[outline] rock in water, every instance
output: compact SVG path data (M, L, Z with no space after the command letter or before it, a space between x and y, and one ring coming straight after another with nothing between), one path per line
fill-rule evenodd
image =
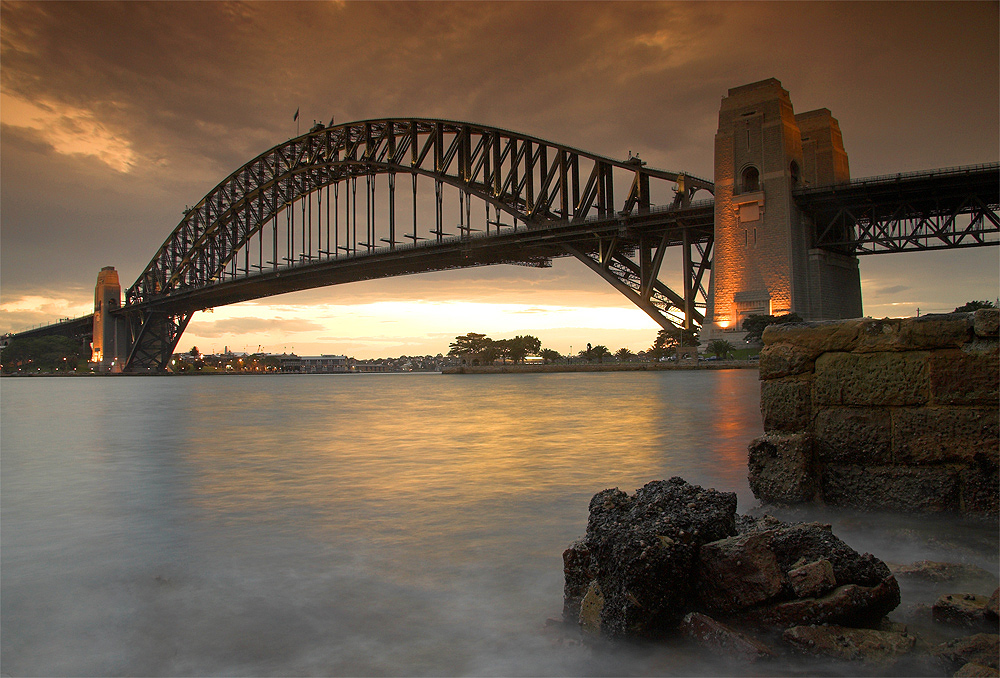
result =
M563 553L564 573L564 595L563 618L566 623L576 623L579 617L581 602L587 592L593 578L592 574L589 569L590 555L585 540L580 539L570 545Z
M607 637L650 637L677 626L692 606L695 574L700 545L735 535L736 493L723 493L694 486L675 476L669 480L650 482L630 497L618 489L606 490L595 495L591 502L586 541L590 554L590 569L599 584L604 600L601 616L601 631Z
M564 554L565 593L563 618L569 623L586 623L587 628L609 638L651 638L676 629L687 613L710 611L715 618L741 626L786 628L793 626L828 623L849 626L877 626L880 620L900 603L899 586L886 564L869 554L860 554L832 534L829 525L816 523L789 525L768 517L758 519L736 518L736 494L702 489L679 478L648 483L631 496L615 488L600 492L592 498L586 538L571 545ZM580 603L586 594L586 621Z
M759 640L721 623L701 613L689 613L682 621L680 629L683 634L695 642L716 652L720 652L731 658L746 662L754 662L758 660L772 657L776 654L765 644Z
M806 653L825 655L847 660L859 660L879 664L888 662L900 655L908 653L914 648L916 638L905 633L888 632L869 629L859 629L830 625L821 626L797 626L784 631L783 639Z

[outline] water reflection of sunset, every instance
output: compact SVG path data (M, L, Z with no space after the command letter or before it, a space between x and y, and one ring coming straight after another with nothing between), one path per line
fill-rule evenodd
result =
M193 433L184 456L191 472L193 498L196 505L222 519L265 521L291 513L334 525L353 523L362 531L368 521L391 521L392 530L381 529L382 538L425 539L444 532L456 511L477 514L489 507L519 513L535 499L570 485L586 496L606 487L619 486L630 491L649 480L673 474L672 467L694 464L736 488L745 486L746 429L756 416L756 404L747 402L745 381L755 372L612 374L580 379L580 375L523 375L445 377L395 376L284 379L280 421L269 420L275 408L273 397L256 394L249 379L229 408L219 410L218 394L198 393L192 405ZM708 389L697 401L710 403L707 411L688 411L688 388ZM703 431L693 439L687 426L677 426L676 417L694 421ZM199 407L199 397L216 400L214 409ZM415 380L420 380L420 400L410 398Z

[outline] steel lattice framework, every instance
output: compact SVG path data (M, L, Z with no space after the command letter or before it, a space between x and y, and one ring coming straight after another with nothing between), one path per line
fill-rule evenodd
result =
M815 228L815 246L856 255L875 254L919 250L947 249L1000 244L1000 165L996 163L861 179L842 185L796 190L793 196L801 209L812 217Z
M501 129L468 123L422 119L382 119L331 126L316 125L308 133L270 149L234 172L186 213L127 293L123 311L129 319L134 344L126 369L158 369L164 367L193 313L199 309L299 289L393 275L499 263L547 266L553 257L571 255L580 259L646 311L665 329L701 323L706 297L702 280L711 260L713 218L712 202L690 203L696 190L712 191L712 182L688 175L649 168L636 158L620 161ZM677 294L657 278L667 249L677 245L683 249L683 291ZM400 174L410 176L409 191L396 183ZM433 212L433 222L421 216Z

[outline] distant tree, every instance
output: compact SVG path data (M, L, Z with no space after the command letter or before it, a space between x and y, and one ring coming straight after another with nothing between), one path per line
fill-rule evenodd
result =
M678 337L664 329L658 331L651 348L646 352L648 357L654 361L658 360L664 357L678 345Z
M693 329L680 329L681 336L680 341L681 346L688 347L696 347L701 345L699 330L691 328Z
M538 355L543 358L543 359L546 364L559 360L563 357L558 353L560 352L548 348L539 350Z
M653 360L658 360L672 353L678 346L689 347L695 347L701 345L698 330L677 328L669 331L665 329L659 330L651 348L647 351L647 355Z
M512 339L506 340L507 355L513 362L518 363L522 362L527 355L538 354L541 347L541 343L539 339L530 335L518 335Z
M459 336L450 345L449 355L461 356L462 355L470 356L483 362L491 362L498 357L499 351L495 341L483 334L475 333L468 333L467 335Z
M196 360L201 357L201 354L197 346L192 346L192 347L189 352L192 358Z
M982 301L972 300L961 306L956 308L954 312L972 312L981 309L997 308L997 306L994 302L988 301Z
M804 321L797 313L791 313L779 316L755 314L745 318L742 324L742 328L746 333L744 340L748 343L757 343L761 342L764 329L768 326L775 324L799 323Z
M599 363L603 363L604 356L610 356L611 354L609 350L606 346L602 345L595 345L590 350L592 356L597 359Z
M615 352L616 359L620 362L630 362L636 358L636 354L626 347L622 347Z
M734 347L728 340L714 340L708 344L707 352L716 356L721 359L724 359L734 353Z

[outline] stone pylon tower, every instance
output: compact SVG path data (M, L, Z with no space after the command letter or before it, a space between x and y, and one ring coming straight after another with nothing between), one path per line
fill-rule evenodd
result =
M113 266L102 267L98 275L95 291L95 297L92 351L92 362L97 362L99 371L120 371L128 350L128 339L124 321L111 312L121 307L121 288L118 274Z
M702 340L742 338L742 320L753 314L783 315L794 311L807 320L862 317L861 289L857 258L813 248L814 227L796 206L792 193L796 187L821 186L850 181L849 166L838 123L827 108L795 115L788 93L775 78L731 89L722 101L715 143L715 249L709 307Z

